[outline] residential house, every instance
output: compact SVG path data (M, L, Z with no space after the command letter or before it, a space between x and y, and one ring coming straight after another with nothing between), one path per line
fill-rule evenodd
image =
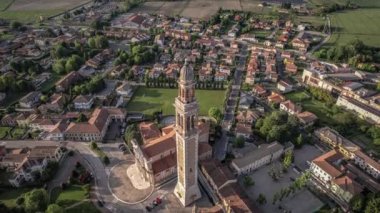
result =
M249 138L252 134L252 125L250 124L241 123L237 123L236 126L235 131L236 137L238 137Z
M269 103L280 104L282 102L286 100L284 96L276 92L272 91L271 95L267 97L268 104Z
M301 112L302 110L301 106L298 105L294 103L290 100L286 100L288 101L281 102L279 108L280 106L280 110L284 111L291 115L295 115Z
M123 82L118 88L117 86L116 93L119 95L123 97L131 98L133 94L133 90L131 85L130 82L124 81L126 82Z
M59 162L64 157L66 148L58 146L37 146L32 148L18 149L14 149L7 153L3 153L0 157L0 166L7 169L9 171L15 173L10 177L9 181L14 187L19 187L26 183L30 183L34 182L36 177L34 174L43 172L47 166L50 161ZM2 144L2 149L6 148Z
M94 99L92 95L79 95L73 100L74 108L78 110L87 110L91 109L92 106L94 102Z
M68 90L71 87L83 79L83 78L78 72L74 71L73 71L62 77L58 82L57 81L55 85L56 89L56 92L64 92Z
M19 100L19 106L23 108L34 108L36 106L40 103L40 99L42 95L42 93L38 91L34 91L32 92L31 92L26 95Z
M304 112L299 113L296 115L301 124L306 127L314 125L315 123L318 119L318 117L314 114L308 111L304 111Z
M257 84L252 88L253 95L254 93L257 96L261 97L265 97L267 95L267 91L264 87L264 86Z
M293 86L291 84L281 80L281 82L280 80L277 84L277 89L283 93L287 93L293 91Z

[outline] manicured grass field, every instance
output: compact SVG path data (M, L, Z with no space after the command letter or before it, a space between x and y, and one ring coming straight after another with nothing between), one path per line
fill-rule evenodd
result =
M140 112L148 115L152 115L156 111L162 110L164 115L174 115L175 111L173 104L176 96L178 95L178 90L176 89L148 88L144 87L139 87L135 93L134 96L127 106L127 110L133 112ZM222 109L224 101L225 95L225 90L196 90L196 97L199 103L200 109L200 115L207 115L210 107L218 107Z
M13 188L10 190L2 191L0 194L0 201L6 205L8 207L13 207L17 206L16 201L17 198L24 193L25 193L31 190L32 189L26 188Z
M77 206L65 210L65 213L100 213L100 212L94 205L94 204L89 201L85 201Z
M365 9L349 10L342 12L332 14L331 17L333 35L328 42L327 45L343 45L356 38L362 40L366 44L372 46L380 47L380 9L379 8L375 9Z
M87 199L86 191L81 187L83 186L75 185L71 185L66 189L60 192L60 193L57 199L56 198L56 203L63 207L67 207L72 205L85 199Z

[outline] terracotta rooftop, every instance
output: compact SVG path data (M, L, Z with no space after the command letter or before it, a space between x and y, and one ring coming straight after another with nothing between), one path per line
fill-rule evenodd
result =
M144 141L145 142L149 142L147 141L155 139L161 136L161 134L159 130L155 124L153 123L147 122L143 122L139 124L139 129L141 136Z
M343 176L333 180L333 184L334 183L339 186L339 187L345 191L349 191L352 195L356 195L362 192L363 189L362 186L355 181L349 177L345 175Z
M317 165L319 167L324 171L334 178L338 177L342 175L342 172L337 168L333 165L333 162L343 158L343 156L335 150L332 150L320 156L313 160L313 163Z
M203 161L200 163L201 165L202 170L206 172L211 178L218 189L224 184L228 181L236 181L236 179L232 173L227 166L224 166L220 163L215 160L210 160L212 161Z
M161 172L165 170L176 166L177 164L177 159L175 151L174 153L167 156L159 160L152 163L152 169L154 174L160 173Z

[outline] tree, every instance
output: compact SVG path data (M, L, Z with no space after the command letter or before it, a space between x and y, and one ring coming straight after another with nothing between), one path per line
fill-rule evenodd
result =
M350 201L350 203L351 209L355 212L362 212L364 207L364 200L362 196L360 195L356 195L358 196L354 196Z
M87 121L87 117L82 113L80 113L78 118L77 118L76 122L83 122Z
M220 123L223 118L223 115L220 109L216 107L211 107L208 112L208 115L216 120L217 123Z
M32 191L25 193L25 210L28 212L34 212L43 211L46 209L48 202L48 196L46 190L42 189L33 189Z
M250 187L255 185L255 183L249 175L245 175L247 176L244 176L244 178L243 182L245 187Z
M285 170L287 170L290 166L293 160L293 154L292 150L289 150L285 152L284 157L282 164Z
M96 142L92 141L90 144L90 148L94 150L99 148L98 147L98 146Z
M64 209L60 206L56 204L50 204L47 209L45 213L64 213Z
M104 155L102 158L103 163L107 165L111 162L110 161L108 157L109 156Z
M295 142L295 147L299 148L303 146L301 145L303 145L305 140L303 134L302 133L300 134L299 135L296 139Z
M239 148L243 148L245 143L245 140L243 136L240 136L236 138L235 139L233 146Z
M263 205L267 203L267 201L265 195L264 196L261 192L256 200L260 205Z
M91 37L92 38L89 38L87 43L89 47L93 49L96 48L96 43L95 38Z
M11 29L15 30L19 30L22 26L22 24L20 22L16 21L12 21L10 24Z
M40 98L41 102L46 103L48 99L48 97L46 95L42 95Z
M367 203L365 210L365 213L379 213L380 211L380 198L371 198Z
M19 196L16 200L16 204L19 206L23 205L25 200L24 196Z

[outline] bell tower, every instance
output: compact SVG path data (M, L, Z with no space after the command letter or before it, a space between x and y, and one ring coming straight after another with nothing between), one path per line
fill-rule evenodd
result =
M198 119L198 104L195 98L195 85L193 68L189 64L186 59L184 66L181 68L179 82L178 97L176 97L174 105L176 109L176 132L177 166L178 179L177 184L174 190L175 194L183 205L183 206L187 206L201 197L197 179L198 177L198 131L197 127Z

